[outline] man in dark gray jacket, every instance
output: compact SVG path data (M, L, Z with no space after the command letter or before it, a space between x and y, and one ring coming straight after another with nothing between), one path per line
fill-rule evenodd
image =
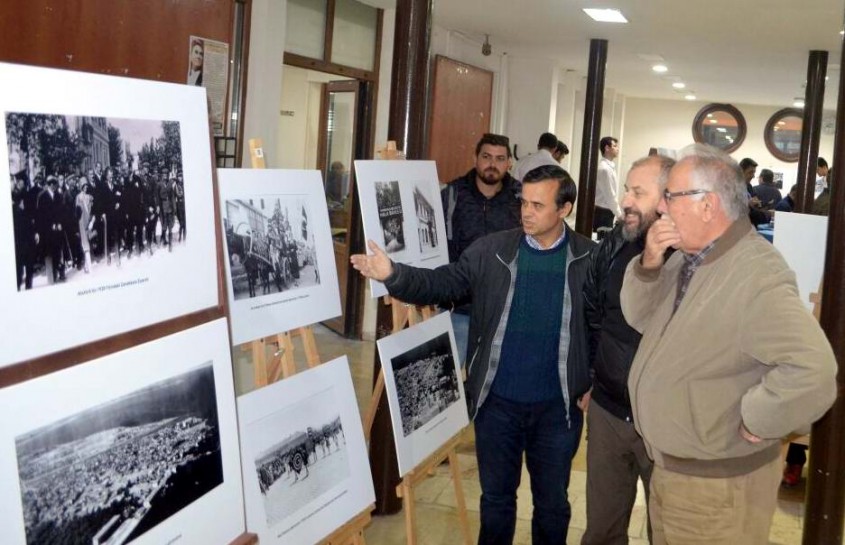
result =
M401 301L418 304L431 304L472 297L467 385L469 413L474 420L479 471L482 490L480 544L512 544L516 515L516 492L525 455L533 496L532 542L536 545L565 543L571 511L566 492L572 459L578 448L583 418L576 402L590 387L587 335L582 293L592 241L571 231L563 222L575 203L576 189L572 178L560 167L548 165L530 171L523 180L522 207L522 228L499 232L481 238L464 251L458 261L430 271L393 263L375 243L368 242L373 255L352 255L352 265L365 276L384 282L390 293Z

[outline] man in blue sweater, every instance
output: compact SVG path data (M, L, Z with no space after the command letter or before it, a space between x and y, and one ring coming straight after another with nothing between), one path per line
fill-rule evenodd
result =
M532 544L565 544L571 512L567 496L571 461L578 447L583 419L576 402L590 387L587 335L582 292L593 242L569 229L563 222L575 203L576 187L568 173L558 166L548 165L531 170L523 180L521 215L523 227L483 236L465 250L458 261L430 271L392 262L372 240L368 243L373 255L352 255L352 265L365 276L384 282L392 296L409 303L432 304L472 296L466 389L470 416L474 419L479 473L482 488L480 545L511 544L515 530L517 489L525 456L533 497Z

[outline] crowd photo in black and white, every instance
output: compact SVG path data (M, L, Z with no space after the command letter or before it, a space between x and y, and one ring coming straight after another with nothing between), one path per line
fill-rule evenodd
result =
M340 415L327 416L315 416L289 433L279 442L259 453L255 460L256 474L263 499L267 523L271 527L305 506L349 477L349 463L345 437ZM304 403L313 403L316 399L310 398Z
M387 253L394 253L405 249L404 216L402 209L399 181L388 181L386 182L375 182L376 200L379 219L384 238L384 248Z
M70 544L122 544L133 540L193 502L223 482L223 473L213 365L209 362L193 370L160 382L17 437L15 441L27 544L65 543Z
M448 332L426 342L391 359L391 363L400 410L403 432L406 437L438 415L461 398L451 345Z
M19 291L73 281L152 258L157 251L170 251L186 242L185 194L179 122L29 113L5 113L9 157L17 287Z
M266 195L239 199L227 200L224 224L232 286L235 300L274 294L290 290L320 285L320 276L316 256L315 234L309 222L309 207L306 199L300 196L287 196Z

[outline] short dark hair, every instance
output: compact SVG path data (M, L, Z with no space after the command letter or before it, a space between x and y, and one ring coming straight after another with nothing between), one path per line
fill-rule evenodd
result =
M529 171L524 177L522 181L523 185L550 180L555 180L559 182L559 187L555 201L558 209L562 208L566 202L574 205L577 195L577 189L574 181L568 172L559 166L551 165L543 165Z
M562 141L558 141L556 146L555 151L563 155L563 156L567 155L571 152L570 151L566 144Z
M490 133L485 133L476 145L475 155L477 156L480 152L483 145L501 146L507 148L507 157L511 159L511 150L509 144L509 139L507 136Z
M817 168L828 168L828 164L826 160L822 157L818 157L817 160Z
M556 136L551 133L547 132L542 134L539 138L537 146L538 149L544 149L554 150L558 144L558 140Z
M797 193L798 185L799 184L793 184L788 193Z
M774 183L774 172L769 169L762 169L759 176L761 180L764 184L770 185Z
M600 139L599 145L599 152L603 155L606 147L612 147L613 143L618 143L618 139L613 137L607 136Z
M744 171L749 168L751 167L755 167L759 166L757 162L750 158L744 158L740 161L739 166L740 170Z

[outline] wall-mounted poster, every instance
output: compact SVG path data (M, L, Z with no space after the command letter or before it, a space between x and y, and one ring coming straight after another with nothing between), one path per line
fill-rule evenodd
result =
M210 117L213 131L216 137L224 135L225 110L229 71L229 45L226 43L196 36L189 36L188 67L186 81L188 85L199 86L206 88L210 106Z
M217 305L216 258L208 127L204 90L186 86L0 63L0 80L17 82L0 94L0 179L10 180L10 191L0 193L0 326L8 341L0 352L0 367Z
M404 475L415 467L468 424L468 415L463 386L460 376L456 346L449 313L441 313L423 322L377 341L379 353L385 377L385 389L388 399L400 473Z
M339 289L331 231L321 177L319 171L255 169L219 169L218 174L221 212L227 260L226 268L233 341L235 345L339 316L341 312Z
M362 511L374 501L374 492L360 417L346 357L342 356L332 361L255 391L239 398L238 405L247 524L248 531L257 533L261 543L286 544L316 543Z
M0 472L5 489L0 501L0 520L4 544L78 543L199 544L230 542L244 531L244 519L240 508L242 491L234 394L226 321L222 319L80 365L0 390L0 403L4 408L0 430Z
M435 163L431 161L355 161L356 179L362 214L365 237L374 241L382 247L393 261L426 268L433 268L448 263L448 252L445 223ZM370 280L372 297L377 297L388 294L382 283Z
M800 297L806 308L812 311L815 305L811 298L814 294L818 293L823 276L826 251L826 245L828 217L798 213L776 212L774 220L774 245L781 253L789 266L795 273Z

